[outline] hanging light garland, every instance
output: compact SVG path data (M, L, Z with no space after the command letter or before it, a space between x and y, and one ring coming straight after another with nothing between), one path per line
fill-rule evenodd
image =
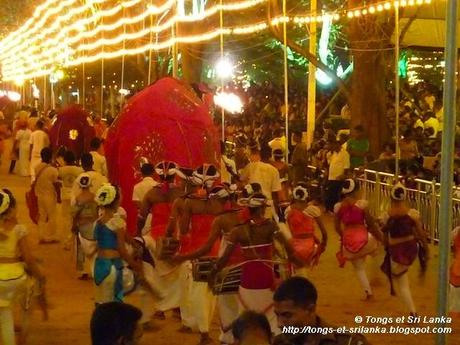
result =
M109 9L97 11L82 19L76 19L95 5L105 3L111 0L88 0L81 6L71 7L78 0L66 0L55 6L55 1L49 0L42 5L38 6L33 16L19 29L0 41L0 62L2 69L3 80L21 82L32 78L50 74L58 63L67 67L129 55L141 54L150 50L160 50L167 49L178 43L196 43L214 39L222 35L245 35L265 30L271 25L289 24L300 25L315 22L321 23L326 17L336 21L342 18L351 19L399 8L430 4L433 0L402 0L368 5L346 11L290 16L279 16L272 19L270 23L264 21L244 26L217 28L201 34L171 37L165 40L149 43L133 48L116 48L121 42L134 41L153 33L157 34L170 29L179 22L200 22L221 11L238 11L264 4L269 0L246 0L229 4L217 4L198 15L174 14L165 23L140 29L136 31L119 35L113 38L102 37L90 43L85 43L85 39L96 37L99 33L112 32L123 26L139 23L151 16L169 11L175 4L176 0L168 0L159 6L148 5L144 11L133 17L123 17L114 23L98 25L92 30L86 30L87 25L116 14L124 9L140 4L143 0L133 0L125 1ZM107 47L113 49L96 52L100 47ZM70 8L65 14L59 15L64 8ZM54 22L43 30L51 18ZM72 24L65 27L65 23L72 20Z

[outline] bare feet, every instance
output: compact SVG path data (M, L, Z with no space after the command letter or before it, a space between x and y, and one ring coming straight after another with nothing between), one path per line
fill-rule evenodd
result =
M213 340L210 338L208 333L201 333L200 336L200 343L199 341L198 345L209 345L213 343Z
M180 320L181 320L181 317L180 308L176 308L174 309L173 310L173 318Z
M193 332L191 328L183 325L178 331L178 332L183 333L191 333Z
M366 291L366 296L361 300L364 301L374 301L374 297L373 294L371 294Z
M149 322L143 323L143 330L148 332L152 332L159 331L160 329L160 327L156 325L151 321L147 321Z
M166 318L165 313L162 311L156 311L153 316L154 319L163 320L167 319Z

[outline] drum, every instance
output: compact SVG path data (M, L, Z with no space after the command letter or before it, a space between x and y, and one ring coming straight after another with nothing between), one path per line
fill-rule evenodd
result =
M231 266L225 268L217 274L215 278L213 283L212 290L214 295L231 294L237 293L241 282L241 278L242 266L238 265L239 266Z
M180 241L174 238L173 238L167 237L169 238L160 238L158 242L157 250L156 254L159 259L161 260L165 260L175 255L179 249L180 245Z
M192 272L193 280L197 282L208 282L210 275L210 274L217 259L212 257L203 257L205 258L200 258L192 261Z

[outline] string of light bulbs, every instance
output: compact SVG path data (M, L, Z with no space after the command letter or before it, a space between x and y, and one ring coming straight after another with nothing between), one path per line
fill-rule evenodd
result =
M48 49L32 42L24 41L12 54L7 50L4 52L10 57L5 59L0 53L0 60L4 66L3 72L6 77L10 74L11 70L23 70L23 74L27 75L30 70L36 70L35 66L39 60L40 65L54 64L59 63L55 60L61 55L65 55L63 51L71 44L82 40L86 37L90 37L95 35L102 30L96 30L86 34L84 30L80 30L76 37L63 39L68 33L68 32L105 16L114 15L123 8L133 6L141 0L134 0L122 4L103 12L99 11L92 17L81 20L73 24L66 30L62 30L58 37L54 39L51 38L46 46L54 43L55 47ZM175 16L162 25L153 27L146 30L139 31L132 33L127 36L120 36L109 41L101 39L95 42L85 45L83 44L77 47L76 51L82 51L86 49L94 49L106 45L110 46L121 42L125 40L134 40L140 38L148 33L152 30L156 33L167 30L177 22L187 22L203 20L219 11L221 6L217 5L209 9L204 14L197 16ZM162 13L172 7L174 0L170 0L159 7L153 6L147 6L147 10L134 18L123 18L114 24L103 26L107 31L112 31L123 25L130 24L140 21L150 15ZM232 11L244 9L266 2L268 0L247 0L241 2L221 5L224 11ZM66 17L66 21L73 15L80 12L80 8L70 10ZM18 61L29 61L29 69L26 68L24 63L18 66ZM34 55L33 46L36 49L41 48L42 52ZM8 67L9 64L13 66L10 70ZM95 0L100 2L106 0Z
M68 42L76 43L80 41L75 38L82 39L89 37L86 30L73 30L83 22L76 21L71 29L64 31L68 34L71 30L78 31L77 36L70 37L53 49L49 49L37 54L28 49L23 55L17 54L13 55L11 50L4 50L0 55L0 62L2 66L3 80L8 81L21 81L49 74L54 70L53 66L61 64L63 59L67 59L63 66L69 67L105 59L109 59L127 55L135 55L151 50L161 50L166 49L177 43L196 43L213 39L221 34L228 35L245 35L265 30L271 25L278 25L284 23L300 25L309 23L313 21L321 23L326 16L334 20L345 18L351 19L362 16L374 14L378 12L389 11L394 8L417 6L431 3L431 0L402 0L391 2L383 2L345 11L320 14L310 14L290 16L279 16L272 19L270 24L266 21L243 26L216 29L200 34L174 37L159 42L149 43L138 47L91 53L91 50L95 50L100 47L115 45L123 41L131 41L136 40L152 32L157 33L164 31L179 22L192 22L191 18L199 22L221 10L219 5L209 9L199 16L174 16L162 25L156 25L111 39L99 39L90 43L83 43L73 48L69 47ZM123 18L117 22L115 26L105 25L97 32L110 31L127 22L138 20L143 20L146 12L148 17L154 11L166 8L172 1L168 1L159 7L148 6L146 11L133 18ZM263 3L268 0L248 0L242 2L223 5L223 9L228 11L246 9ZM17 38L20 29L0 42L0 47L8 47L12 40L11 36ZM140 0L132 0L124 4L135 4ZM74 52L79 53L79 57L68 56ZM106 0L92 0L93 3L98 3ZM86 18L86 22L92 22L94 18ZM112 13L110 9L101 15ZM59 37L63 36L62 29ZM56 42L57 38L51 42Z

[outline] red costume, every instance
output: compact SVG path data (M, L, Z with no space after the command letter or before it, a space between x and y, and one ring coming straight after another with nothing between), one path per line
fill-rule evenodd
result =
M287 221L292 237L290 241L295 252L294 255L300 260L306 264L309 263L315 254L319 241L314 234L314 224L315 222L314 217L320 217L320 210L316 207L310 206L304 211L294 208L290 209L287 216ZM306 212L311 210L311 216Z
M354 204L342 203L336 205L336 215L344 225L342 240L343 247L351 253L358 253L368 242L368 231L365 224L365 208L358 202Z
M460 288L460 232L458 229L455 234L456 234L453 240L454 258L451 264L450 271L450 284L454 286L455 287Z

